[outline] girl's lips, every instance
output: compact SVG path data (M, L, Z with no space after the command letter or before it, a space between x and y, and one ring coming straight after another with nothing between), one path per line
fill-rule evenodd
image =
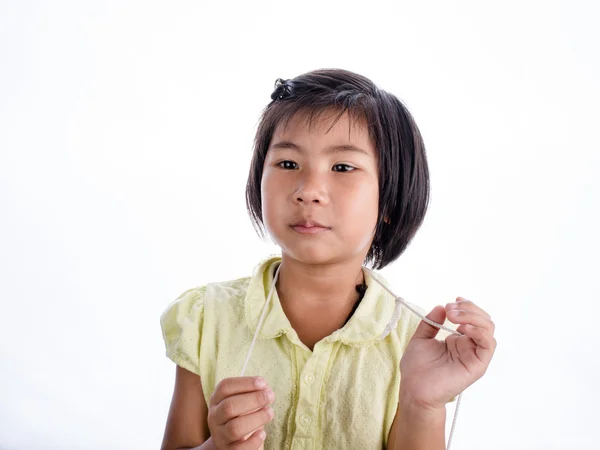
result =
M297 232L301 234L313 234L329 230L329 228L320 226L311 226L295 225L291 227Z

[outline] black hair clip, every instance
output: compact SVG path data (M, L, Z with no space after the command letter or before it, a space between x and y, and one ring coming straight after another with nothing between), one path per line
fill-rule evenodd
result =
M279 77L275 82L275 89L271 95L271 100L280 100L288 98L293 95L292 88L292 84L291 86L290 80L285 80Z
M362 284L356 285L355 288L357 292L361 295L361 299L364 295L368 287L369 286L363 283Z

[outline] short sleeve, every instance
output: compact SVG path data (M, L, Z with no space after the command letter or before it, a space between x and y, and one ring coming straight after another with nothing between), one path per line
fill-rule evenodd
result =
M186 290L167 307L160 317L160 321L166 350L166 356L180 366L196 374L200 375L199 359L204 313L204 295L206 291L206 286Z

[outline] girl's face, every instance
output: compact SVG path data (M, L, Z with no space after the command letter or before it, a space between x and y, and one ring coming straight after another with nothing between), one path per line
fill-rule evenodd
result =
M261 185L263 220L269 234L288 256L308 264L324 264L357 259L362 263L373 240L378 214L378 162L375 148L363 123L351 120L346 112L328 132L336 114L328 115L309 130L303 116L296 114L285 129L280 125L276 128L267 153Z

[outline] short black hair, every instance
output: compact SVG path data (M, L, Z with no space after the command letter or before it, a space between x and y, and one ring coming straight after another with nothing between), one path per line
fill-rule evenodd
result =
M286 126L297 113L307 113L308 123L313 124L326 111L339 111L335 123L346 111L351 118L363 121L375 145L379 163L379 212L374 238L364 262L375 269L381 269L399 257L408 246L422 223L428 207L430 186L428 165L422 136L412 116L400 100L392 94L380 89L366 77L350 71L338 69L319 69L285 80L277 79L271 102L262 111L254 141L253 155L246 187L246 205L252 222L258 234L263 238L266 233L262 215L261 182L266 155L276 127L283 122Z

